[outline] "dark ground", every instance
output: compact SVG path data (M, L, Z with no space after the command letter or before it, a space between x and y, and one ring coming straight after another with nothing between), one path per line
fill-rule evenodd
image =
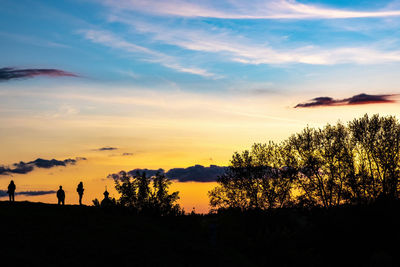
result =
M270 212L252 212L242 213L233 211L225 212L215 215L194 215L174 217L155 217L140 215L135 215L123 210L106 210L94 207L62 206L48 204L24 202L0 202L0 234L2 246L0 253L3 264L10 260L19 266L92 266L96 265L121 266L399 266L400 208L399 203L377 205L366 207L342 207L329 210L317 209L307 210L283 209Z

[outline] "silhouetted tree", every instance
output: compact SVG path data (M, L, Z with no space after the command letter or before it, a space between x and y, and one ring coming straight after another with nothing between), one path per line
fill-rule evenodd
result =
M379 196L380 197L392 199L397 198L398 194L398 178L400 173L399 166L399 159L400 153L399 149L400 141L400 125L396 118L392 116L382 117L374 114L371 118L366 114L363 118L356 119L349 123L349 127L351 131L353 140L357 144L358 160L360 163L360 172L361 176L360 183L364 190L364 198L375 199Z
M157 172L155 176L151 177L148 177L145 172L136 172L135 174L131 174L121 171L120 173L108 175L115 180L115 187L117 191L121 196L118 201L118 204L127 207L135 208L139 212L148 212L163 215L175 215L183 213L180 207L176 202L179 198L179 192L168 193L168 188L171 183L162 172Z
M346 185L348 180L355 176L354 166L353 146L350 137L349 132L345 126L339 123L336 126L328 125L323 128L318 130L307 127L301 133L291 136L289 140L295 160L296 168L298 169L297 188L299 191L298 199L300 203L302 202L313 205L321 205L325 207L330 207L338 205L344 202L348 196Z
M210 204L213 208L265 209L288 206L295 204L301 206L321 206L328 208L346 203L352 203L363 204L372 202L380 198L388 200L392 200L398 197L398 193L400 170L400 123L392 116L383 117L366 115L360 119L356 119L346 125L339 123L335 125L327 125L321 129L307 128L278 144L271 142L267 144L254 144L251 150L246 150L241 153L234 153L229 167L225 173L218 178L218 186L209 192Z
M145 209L150 208L152 203L151 204L152 196L150 190L150 188L151 178L146 176L146 172L143 172L141 175L138 171L135 176L133 176L137 181L138 186L137 199L137 206L141 209Z
M209 192L210 204L213 208L239 208L243 210L248 209L265 209L277 207L282 207L291 203L291 189L295 172L292 172L290 167L284 165L289 161L284 157L287 156L283 149L277 144L271 142L268 144L254 144L250 152L247 150L241 153L235 152L232 158L231 163L225 174L221 175L218 179L219 186Z
M181 211L180 206L176 202L179 198L179 192L174 192L169 195L168 188L172 182L166 177L164 173L157 172L153 179L153 195L152 197L153 201L152 206L161 214L179 214Z
M119 204L126 207L137 207L138 205L138 198L137 194L138 186L138 180L133 178L133 177L124 171L122 171L117 174L112 174L108 176L114 178L116 191L121 194L121 196L118 201Z

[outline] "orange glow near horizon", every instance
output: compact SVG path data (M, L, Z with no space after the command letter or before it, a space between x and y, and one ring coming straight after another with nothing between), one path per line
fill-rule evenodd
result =
M161 168L166 169L192 166L196 164L227 166L234 152L249 149L254 142L282 141L307 126L320 127L328 123L334 124L339 120L345 123L366 113L384 115L397 114L400 107L396 104L382 104L330 107L307 109L293 109L294 105L299 102L300 96L273 95L268 97L235 95L205 95L178 91L166 92L120 91L126 97L106 96L90 95L90 87L87 93L54 94L41 92L37 87L30 91L24 87L15 91L3 91L1 96L16 97L32 97L36 100L57 101L76 101L74 105L77 111L67 109L66 114L63 108L61 113L36 112L8 117L0 117L0 124L4 126L0 132L0 163L7 166L20 161L28 162L38 158L63 160L69 158L86 157L75 165L45 169L38 168L27 174L0 177L0 189L5 190L11 178L16 181L17 191L48 190L57 190L59 185L63 185L67 195L65 203L76 204L78 200L76 186L82 180L85 188L84 204L91 205L94 198L102 199L104 190L106 185L112 197L118 197L112 180L106 178L108 174L140 168L156 169ZM209 210L207 193L216 183L180 183L174 182L170 189L180 191L180 203L189 213L194 207L197 212L205 213ZM55 194L39 196L17 196L17 200L26 200L56 203ZM99 147L112 146L118 149L109 151L98 151ZM304 99L311 99L312 95L300 97ZM339 92L334 97L343 98ZM158 96L158 101L154 102L154 96Z
M66 204L78 204L78 196L76 189L79 182L82 181L85 189L83 200L83 204L88 205L92 205L92 200L96 199L102 200L105 189L110 192L110 197L118 198L119 196L114 187L114 180L106 178L107 174L115 173L123 169L124 166L117 167L109 162L108 166L104 161L93 162L89 159L88 162L80 161L75 165L64 167L56 167L49 169L43 169L37 168L29 174L16 174L12 176L3 176L0 182L0 188L6 190L8 183L13 179L17 187L17 192L26 191L57 191L60 184L66 193ZM182 182L172 181L170 188L170 192L179 191L180 200L178 202L187 212L191 212L194 207L197 213L207 213L209 210L207 192L217 185L215 182ZM57 203L56 193L37 196L16 195L16 201L29 201L49 203ZM7 200L9 197L1 197L0 200ZM126 168L123 170L131 170Z

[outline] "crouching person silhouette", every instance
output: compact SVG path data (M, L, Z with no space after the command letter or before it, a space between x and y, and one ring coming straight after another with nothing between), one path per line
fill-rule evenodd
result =
M16 188L15 184L13 180L12 179L9 185L8 184L8 189L7 193L9 194L9 200L10 202L14 202L15 200L15 192Z
M62 186L60 186L58 192L57 190L58 205L62 204L63 206L65 203L65 193L63 189L62 190Z
M77 190L79 197L79 205L82 205L82 199L84 190L83 185L83 184L81 181L78 185Z

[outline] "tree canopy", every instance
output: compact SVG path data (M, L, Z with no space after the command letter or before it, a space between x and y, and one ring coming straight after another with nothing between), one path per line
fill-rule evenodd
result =
M126 207L133 209L141 213L149 213L161 215L177 215L182 213L183 211L180 206L176 203L179 198L179 192L168 193L168 191L171 181L167 179L164 173L158 172L153 176L150 177L144 172L129 173L122 171L117 174L112 174L108 176L114 179L117 192L121 194L120 198L117 200L117 204Z
M327 208L344 204L366 204L381 199L389 200L397 198L399 193L398 182L400 171L399 165L400 123L394 116L381 117L375 114L371 117L365 115L361 118L352 120L346 125L339 122L335 125L327 125L320 129L307 127L299 133L293 135L280 143L254 144L250 150L234 153L227 171L218 178L218 186L209 192L210 204L213 209L225 208L256 209L269 209L278 207L301 206L321 206Z

